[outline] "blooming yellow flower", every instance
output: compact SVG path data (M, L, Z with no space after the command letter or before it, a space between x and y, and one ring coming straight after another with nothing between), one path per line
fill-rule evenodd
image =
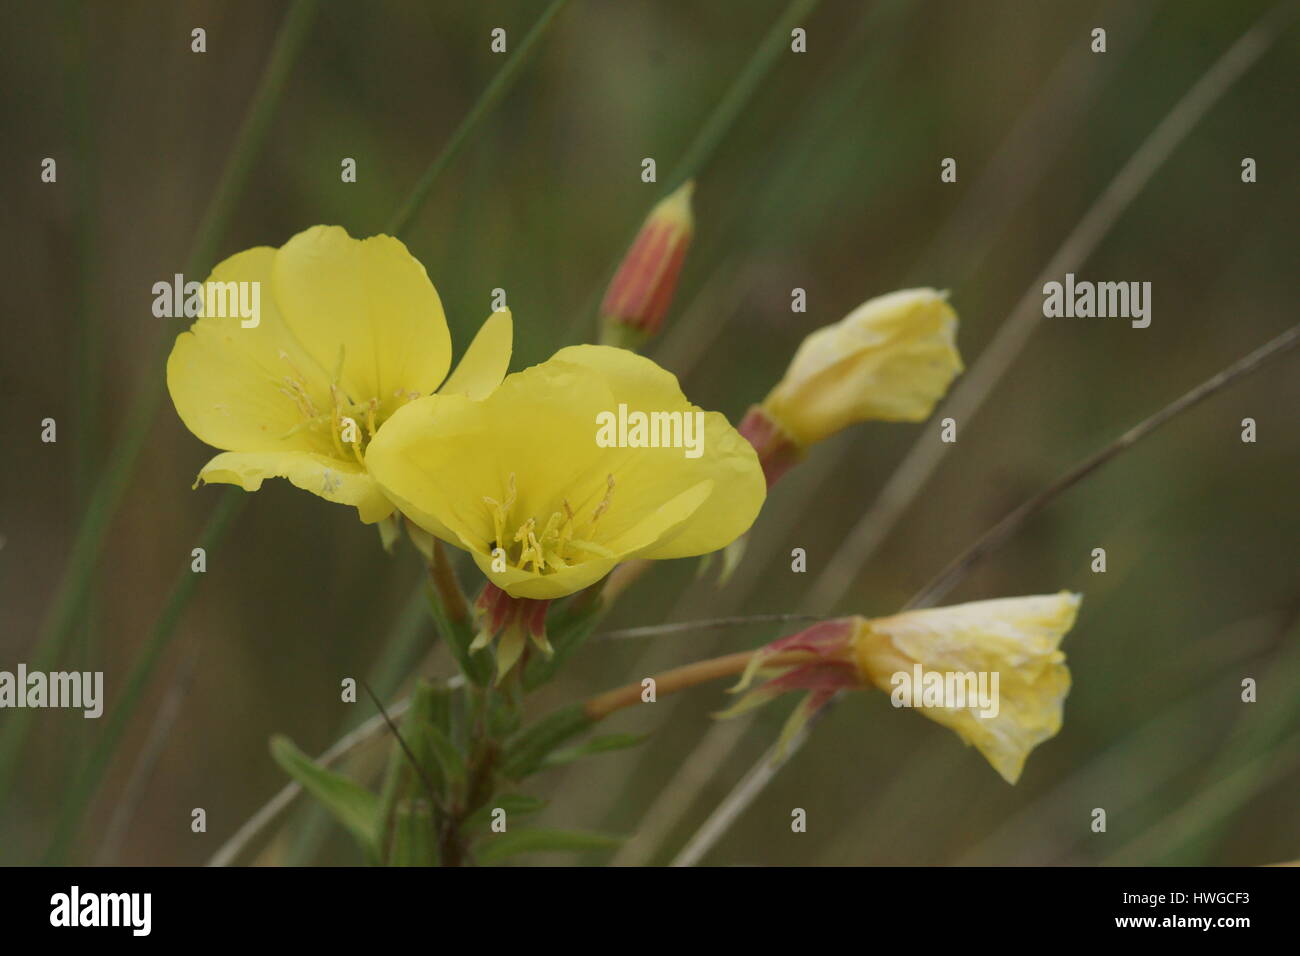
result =
M809 717L837 691L871 685L891 694L896 706L916 707L927 717L955 731L966 743L974 745L1002 777L1014 785L1032 748L1058 733L1071 678L1059 642L1074 624L1081 596L1063 593L982 601L944 608L910 611L883 618L850 617L823 623L769 645L755 655L737 690L745 689L757 673L773 676L768 683L751 692L723 716L735 716L792 689L810 691L783 731L782 742L787 741ZM779 668L770 666L779 653ZM992 698L980 696L991 689Z
M675 377L648 359L622 349L589 345L564 348L544 363L510 375L484 400L440 394L412 402L397 411L366 449L366 464L380 486L406 516L430 533L469 552L489 581L513 598L548 600L571 594L603 578L617 564L632 558L663 559L698 555L722 548L751 526L766 496L763 476L754 451L718 412L705 413L685 400ZM657 414L699 432L698 457L692 448L649 443L645 434L611 446L600 437L612 415Z
M815 331L802 342L784 376L760 405L753 407L740 429L758 448L772 481L806 449L851 424L867 420L916 421L925 419L963 366L954 341L957 317L943 294L927 288L899 291L869 300L838 322Z
M383 235L357 241L339 227L315 226L295 236L278 249L260 246L234 255L217 265L207 283L259 283L260 320L251 328L238 317L219 317L209 298L202 317L177 338L167 362L167 384L177 412L188 429L206 443L223 450L202 468L197 482L232 483L254 492L267 477L285 477L298 487L332 501L355 506L362 521L373 524L394 511L364 467L366 445L399 408L441 386L443 392L482 398L504 378L511 351L512 324L509 312L496 312L485 322L450 379L451 342L440 300L424 269L399 240Z

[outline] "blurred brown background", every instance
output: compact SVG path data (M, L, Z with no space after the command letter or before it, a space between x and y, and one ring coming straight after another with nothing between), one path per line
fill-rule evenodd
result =
M1033 754L1014 789L948 731L869 693L847 698L709 857L709 863L1267 863L1300 857L1300 717L1278 703L1295 699L1300 375L1293 354L1190 412L1052 505L952 595L948 602L1070 589L1085 593L1081 618L1065 644L1075 678L1062 733ZM738 418L775 381L801 337L873 295L916 284L951 289L968 366L1124 162L1190 87L1271 4L1258 2L826 2L807 19L808 53L784 53L697 180L697 233L665 336L651 349L697 403ZM185 325L151 316L152 284L180 271L287 7L277 2L5 4L0 73L5 172L4 468L0 473L0 670L27 660L64 568L76 526L137 389L158 387L157 342ZM1046 320L898 525L832 611L890 613L998 518L1070 465L1295 321L1297 28L1292 24L1187 136L1078 271L1081 279L1153 282L1153 324L1141 331L1118 319ZM782 0L713 3L573 0L513 89L437 184L406 240L439 288L458 352L489 311L491 289L506 287L516 320L516 370L593 331L595 297L659 187L640 183L640 159L656 156L662 181L786 5ZM188 687L113 859L131 863L198 864L286 781L265 746L274 731L316 754L371 708L339 703L339 679L368 673L420 570L408 549L390 558L352 513L273 480L247 504L201 581L72 849L71 860L95 860L170 686ZM378 232L503 62L487 46L494 26L521 40L541 2L326 3L315 20L217 254L281 242L312 223L341 223L355 236ZM718 735L709 716L726 702L719 686L621 715L612 729L654 731L647 744L543 776L546 824L642 834L619 862L666 862L773 738L792 699ZM937 426L867 424L831 440L773 491L739 576L723 592L693 581L695 561L663 566L629 593L608 626L798 609L834 551L911 445ZM99 563L89 617L59 660L64 668L105 670L109 707L221 492L189 486L210 451L184 430L166 400ZM0 808L3 862L40 860L77 764L103 725L73 712L39 711L16 792ZM533 704L536 712L707 654L753 646L786 631L761 627L594 643ZM311 860L355 863L352 847L336 829ZM293 861L301 814L260 858ZM1242 678L1260 680L1260 704L1239 702ZM1108 53L1087 52L1095 26L1108 28ZM58 184L38 181L43 157L58 159ZM958 159L957 184L939 182L940 159ZM808 574L790 573L792 547L808 550ZM1094 806L1108 809L1108 833L1088 831ZM358 183L339 182L341 158L357 159ZM791 288L808 290L808 313L790 313ZM790 833L791 808L808 810L808 833ZM208 833L190 832L190 808L207 809ZM445 675L452 665L435 651L419 669ZM1108 573L1089 572L1092 548L1108 551ZM1258 161L1258 183L1241 183L1242 157ZM1242 418L1257 419L1258 443L1240 442ZM58 421L58 443L39 442L44 417ZM189 51L193 27L207 29L207 53Z

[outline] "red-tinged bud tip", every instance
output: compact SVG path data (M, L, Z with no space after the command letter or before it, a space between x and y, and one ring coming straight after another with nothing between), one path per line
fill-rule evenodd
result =
M770 489L780 477L802 458L803 451L768 412L762 406L756 405L750 408L738 428L739 433L752 445L757 453Z
M603 325L602 339L605 344L624 346L639 344L657 333L671 302L694 227L691 205L693 182L689 181L655 206L647 218L610 284L601 306Z

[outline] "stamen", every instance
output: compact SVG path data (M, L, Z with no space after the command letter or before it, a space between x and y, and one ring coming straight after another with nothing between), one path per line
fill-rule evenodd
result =
M610 508L616 482L612 474L607 475L605 492L602 499L593 510L583 537L575 537L577 530L576 513L566 497L561 499L561 510L552 512L539 533L537 519L531 516L515 527L512 535L508 532L512 525L510 513L517 497L516 474L512 472L508 480L506 501L502 503L488 495L481 498L491 511L493 521L494 547L503 549L508 554L507 561L516 568L541 573L563 569L571 565L574 552L608 558L616 557L614 552L594 541L594 530L599 520Z
M338 387L334 382L329 385L332 404L331 423L330 433L334 449L340 458L347 458L341 443L341 413Z
M589 537L593 534L597 523L599 519L608 509L610 505L615 485L615 481L612 474L607 474L607 488L604 497L594 511L587 532Z
M279 359L286 363L292 374L282 376L282 384L277 386L281 393L294 402L303 420L291 427L281 437L287 439L308 428L314 432L322 428L328 428L334 457L345 461L351 458L363 466L365 448L382 424L380 398L372 397L362 402L353 401L341 386L341 380L345 357L345 349L340 347L338 358L329 387L330 409L325 412L319 412L305 384L306 378L287 352L282 350L278 352ZM359 430L351 441L343 437L343 426L349 418ZM405 393L399 389L395 394L403 399L419 397L417 392Z
M377 430L375 419L375 414L378 407L378 398L371 398L367 405L367 426L370 437L374 436Z
M304 414L308 418L315 418L318 413L304 384L306 378L287 353L280 349L277 356L288 365L294 377L285 376L284 380L289 384L296 398L300 400L300 409L305 402Z
M513 506L516 496L516 482L515 473L511 472L508 480L506 500L503 504L488 496L483 496L483 500L492 509L494 526L494 539L496 546L505 549L507 544L505 531L509 516L510 510Z

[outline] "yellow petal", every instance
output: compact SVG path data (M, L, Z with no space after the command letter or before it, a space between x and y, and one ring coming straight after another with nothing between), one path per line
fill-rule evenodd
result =
M609 399L603 384L573 367L548 363L508 376L490 396L478 402L459 395L434 395L412 402L397 411L381 428L366 450L367 467L396 505L421 527L467 550L490 553L495 530L491 508L483 498L506 502L512 473L517 484L516 525L532 515L544 523L552 512L561 511L566 495L573 510L589 509L600 500L609 468L603 468L594 441L595 425L586 408L605 405Z
M671 488L679 492L706 480L712 482L710 495L699 507L699 520L690 521L639 553L640 558L665 559L693 556L722 549L750 528L766 498L766 483L754 449L719 412L705 412L701 457L688 459L678 448L642 449L619 449L625 461L622 467L632 481L621 481L615 492L617 506L631 512L654 510L665 498L664 491ZM612 402L606 410L615 411L620 403L632 410L693 414L702 410L687 401L675 376L647 358L625 349L586 345L560 349L551 361L568 363L588 369L608 383Z
M333 372L342 360L340 383L350 399L360 404L376 397L381 403L380 418L384 417L407 396L432 392L444 379L450 364L451 346L441 302L423 267L397 238L381 235L361 240L353 239L340 227L315 226L291 238L277 253L274 264L275 297L289 327L319 366Z
M764 499L765 483L753 449L717 414L706 415L700 458L686 457L682 448L601 447L597 442L598 416L624 404L634 409L695 414L672 377L649 360L618 349L590 346L564 350L546 363L509 376L483 401L441 394L413 402L398 411L380 430L367 451L367 466L393 502L419 526L473 553L484 573L514 597L556 598L600 579L622 558L685 556L723 547L749 527ZM493 504L510 500L512 479L516 491L505 533L508 546L519 526L532 518L539 535L553 515L574 514L574 538L592 545L567 549L566 566L492 568L491 549L498 543ZM593 527L592 517L608 497L607 505Z
M367 524L381 521L393 512L392 504L384 496L372 478L358 465L349 465L325 455L297 451L248 453L228 452L217 455L203 467L199 475L201 482L235 484L250 492L258 490L265 479L275 477L286 478L297 487L334 502L356 507L361 520Z
M956 315L943 295L930 288L901 291L869 300L841 321L813 332L803 341L785 375L763 404L797 443L807 446L823 439L849 425L863 420L918 421L925 419L963 365L955 345Z
M618 559L593 558L549 574L542 574L509 567L503 573L494 569L491 555L476 550L471 552L471 556L481 571L490 581L513 597L540 600L552 600L572 594L597 582L610 572L617 563Z
M328 431L299 428L312 409L324 413L330 409L329 378L297 342L286 325L270 288L276 249L261 247L236 254L217 265L208 281L260 283L260 321L256 327L243 328L239 316L199 318L189 331L179 334L168 359L166 373L168 389L178 413L187 428L201 440L217 448L247 451L291 450L328 452L331 444Z
M477 400L485 397L499 385L507 372L512 351L512 316L509 310L493 312L483 324L459 362L439 391L443 395L459 394Z

